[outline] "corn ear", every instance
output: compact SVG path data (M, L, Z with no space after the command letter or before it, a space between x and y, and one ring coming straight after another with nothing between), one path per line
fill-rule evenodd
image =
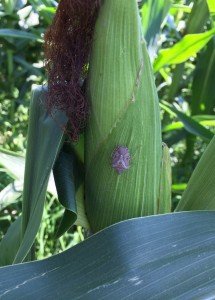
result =
M89 73L87 83L87 92L91 113L86 129L85 140L86 184L86 210L91 228L94 232L121 220L140 216L156 214L158 210L158 201L161 159L162 153L160 120L158 99L151 66L147 51L146 44L141 32L141 24L136 0L125 1L121 0L106 0L100 10L95 29L94 38L90 61ZM119 175L112 167L112 155L117 146L126 146L130 154L130 165L127 171Z
M169 149L165 143L162 143L162 154L161 169L160 186L158 202L158 214L167 213L171 212L171 188L172 182L171 163Z

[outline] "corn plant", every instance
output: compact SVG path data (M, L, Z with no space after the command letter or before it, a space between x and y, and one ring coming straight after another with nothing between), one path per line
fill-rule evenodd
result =
M171 165L168 147L161 139L161 124L158 99L151 64L142 30L137 1L107 0L102 3L96 20L90 52L89 66L84 65L79 75L87 74L83 89L89 102L90 111L84 134L78 144L65 142L62 128L69 134L77 123L69 123L75 112L67 111L57 92L55 105L51 105L49 91L72 87L67 79L60 82L61 77L56 73L49 83L49 87L38 87L34 89L32 97L25 171L22 215L11 227L0 244L1 255L0 260L2 265L20 263L34 259L33 243L40 224L49 177L52 167L54 175L58 196L66 211L56 235L60 236L76 222L96 234L67 252L43 261L17 265L0 269L0 278L4 279L4 284L0 288L0 297L16 297L22 294L40 297L42 292L47 298L68 299L93 299L105 297L110 300L114 296L121 298L151 298L164 299L205 297L214 295L214 264L213 255L215 226L214 221L214 212L210 211L201 212L171 213ZM190 210L214 210L215 191L213 183L215 143L213 132L204 127L195 119L187 116L166 101L160 105L167 113L179 119L188 132L199 136L207 141L208 147L197 166L175 211ZM214 36L214 28L198 36L187 37L175 46L162 52L154 62L154 70L161 70L168 62L165 53L169 53L171 63L179 64L187 59L186 55L175 55L190 44L194 46L190 53L197 51L206 44ZM163 15L170 3L165 3ZM76 89L78 96L82 95L82 90ZM34 282L40 288L32 290ZM145 27L145 36L150 39ZM9 279L13 271L13 280ZM53 289L50 293L50 282Z

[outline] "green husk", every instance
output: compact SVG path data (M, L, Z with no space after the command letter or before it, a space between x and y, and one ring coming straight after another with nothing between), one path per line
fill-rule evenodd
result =
M162 154L161 171L160 186L158 202L158 214L166 213L170 213L171 211L171 188L172 182L171 163L169 150L166 144L162 142Z
M161 158L162 154L160 121L158 99L151 66L147 51L146 44L141 32L141 24L136 0L129 1L117 0L107 0L101 8L96 25L90 63L87 85L87 93L90 104L91 114L87 125L85 138L86 186L86 210L90 225L94 232L118 221L140 216L156 214L158 210L158 201ZM111 165L111 155L117 145L128 146L131 157L130 169L119 176Z

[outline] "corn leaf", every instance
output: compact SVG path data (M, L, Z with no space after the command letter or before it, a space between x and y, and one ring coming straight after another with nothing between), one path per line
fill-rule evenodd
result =
M150 0L146 1L144 1L141 11L142 17L142 24L143 32L147 45L147 47L151 61L153 61L158 49L158 42L161 26L162 23L167 14L170 7L171 2L168 0L158 0L156 1Z
M16 263L23 261L28 253L35 239L41 221L49 177L57 154L59 150L60 145L63 134L62 128L66 125L67 118L64 112L57 111L52 119L41 103L41 101L45 101L45 90L39 86L33 91L32 100L31 113L29 119L28 144L26 156L23 196L22 219L22 238L20 246L14 261Z
M124 221L109 227L63 253L41 261L0 268L0 296L1 300L12 299L72 299L163 299L167 300L178 299L213 299L215 282L215 212L186 212L147 217Z
M199 33L203 31L207 21L209 20L209 12L206 0L196 0L193 4L192 10L187 21L186 28L187 29L187 33Z
M72 152L70 148L64 145L59 154L54 166L53 171L57 189L58 197L61 203L65 207L65 211L60 225L56 234L56 237L59 237L63 234L75 223L79 224L86 228L90 228L86 217L85 212L83 205L83 168L83 163L79 159L78 160L73 150ZM75 202L78 200L78 203Z
M193 2L193 4L192 9L187 21L186 27L186 31L188 34L199 33L203 31L206 24L209 19L209 14L207 5L205 0L197 0ZM170 87L168 96L169 102L172 102L172 99L174 99L180 86L181 81L183 73L184 73L184 63L180 64L177 64L173 71L172 79L172 83Z
M0 243L0 251L1 255L0 256L0 266L10 265L12 264L17 253L18 249L20 245L21 237L22 222L22 218L20 215L10 226Z
M199 114L203 113L207 114L211 114L214 112L215 100L215 87L214 83L215 73L215 36L208 44L206 50L199 54L197 63L196 68L194 74L194 78L192 88L192 100L191 104L192 114Z
M209 142L214 136L214 135L210 130L206 128L196 121L195 120L195 119L181 112L171 105L165 102L165 104L162 104L162 108L164 108L167 112L171 111L170 114L171 112L175 113L180 121L183 122L185 129L192 134L200 137Z
M190 6L181 4L172 4L171 7L170 12L173 14L179 10L183 10L182 11L187 13L191 13L192 9Z
M213 0L207 0L207 2L209 9L210 13L211 13L215 14L215 4Z
M12 201L16 199L21 195L22 195L25 163L25 158L18 155L14 152L10 151L0 148L0 163L5 169L10 176L19 181L19 191L14 190L14 182L6 189L0 193L0 209L2 206L2 209L8 205ZM89 224L86 217L84 205L83 201L84 197L83 184L83 174L81 175L83 171L83 136L78 143L73 146L73 150L76 158L78 156L78 161L75 165L75 177L76 181L78 181L76 194L77 206L77 210L78 214L75 224L80 225L86 228L89 228ZM58 199L58 194L56 189L54 177L52 171L48 183L47 191L53 195ZM71 221L71 215L67 212L67 217L69 224ZM65 162L65 167L63 164L63 168L67 168L67 162ZM70 180L69 185L74 185ZM66 182L69 179L65 178ZM63 176L66 174L60 175L58 176ZM82 184L80 186L80 180ZM61 193L60 195L60 201L61 199ZM67 206L62 203L65 207ZM71 160L71 158L68 159Z
M160 69L166 65L173 64L178 64L184 62L192 56L194 55L206 45L210 39L214 36L215 32L215 28L204 33L196 34L189 34L187 35L180 41L171 48L161 50L159 54L154 63L154 72L156 72Z
M203 126L197 122L191 117L190 117L185 114L174 108L173 107L173 111L177 114L177 116L184 124L185 129L189 132L195 135L199 136L204 139L204 140L209 141L213 138L214 134L208 129L207 129Z
M189 210L215 210L215 186L214 182L215 174L215 136L211 141L196 167L188 183L187 187L182 196L181 200L177 206L176 211Z
M3 37L8 38L8 37L24 39L29 39L33 41L43 42L42 41L42 39L36 35L32 33L23 31L22 30L12 29L8 29L4 28L6 29L0 29L0 37Z
M53 169L56 186L59 200L66 209L66 211L69 215L69 222L67 222L63 219L60 227L58 230L57 236L60 236L73 225L77 218L77 211L75 195L74 170L73 172L74 160L73 156L67 153L61 149L61 150L57 158Z
M12 226L1 242L0 247L1 255L7 262L14 263L22 262L30 250L36 236L41 221L49 177L55 159L58 152L63 133L62 128L66 124L67 120L64 112L56 112L52 118L46 111L41 103L44 101L45 93L45 88L37 87L33 91L30 111L28 137L28 147L26 157L25 172L23 196L23 205L21 221L18 223L22 226L20 231L20 226ZM14 241L14 245L10 235L20 237ZM11 251L8 251L8 239L11 243Z
M196 116L192 116L192 119L196 121L200 124L204 126L208 126L215 127L215 116L211 115L212 116L206 115L200 115ZM183 122L172 122L172 123L165 126L162 130L162 132L168 132L174 130L176 130L184 128L184 126Z

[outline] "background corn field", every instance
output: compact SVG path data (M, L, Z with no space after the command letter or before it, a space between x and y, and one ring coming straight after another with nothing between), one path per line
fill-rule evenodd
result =
M198 200L192 205L188 206L190 194L184 194L184 202L177 207L190 178L196 166L214 135L215 129L215 87L214 83L215 73L215 9L214 2L209 0L185 1L164 0L156 1L139 1L139 9L141 17L141 25L153 69L159 99L162 137L164 151L167 144L171 157L172 174L171 195L171 210L205 209L198 199L199 192L194 189L192 196ZM47 84L47 77L43 64L44 55L43 50L43 35L51 22L59 2L52 0L4 1L0 4L0 108L1 112L0 125L0 229L0 240L4 236L12 222L17 221L22 209L22 184L24 169L24 159L26 152L26 140L28 128L29 110L32 84ZM59 227L63 214L65 218L64 208L59 204L54 187L49 184L43 216L35 243L36 259L43 258L59 253L83 240L85 236L81 226L73 226L65 233L63 232L71 226ZM201 166L213 167L213 159L201 162ZM201 172L197 170L192 180L197 182ZM54 239L58 228L65 234L58 233L60 239ZM213 148L213 143L207 151L212 158ZM80 158L83 152L79 150L80 145L75 145ZM210 203L206 209L214 209L215 205ZM208 180L208 190L213 184ZM92 148L92 142L87 141L88 146ZM100 224L94 224L95 228L100 228ZM208 192L203 189L202 197ZM93 184L89 181L87 188ZM91 65L95 63L92 57ZM93 89L92 93L98 94ZM130 238L128 229L128 240ZM79 222L84 225L84 221Z

